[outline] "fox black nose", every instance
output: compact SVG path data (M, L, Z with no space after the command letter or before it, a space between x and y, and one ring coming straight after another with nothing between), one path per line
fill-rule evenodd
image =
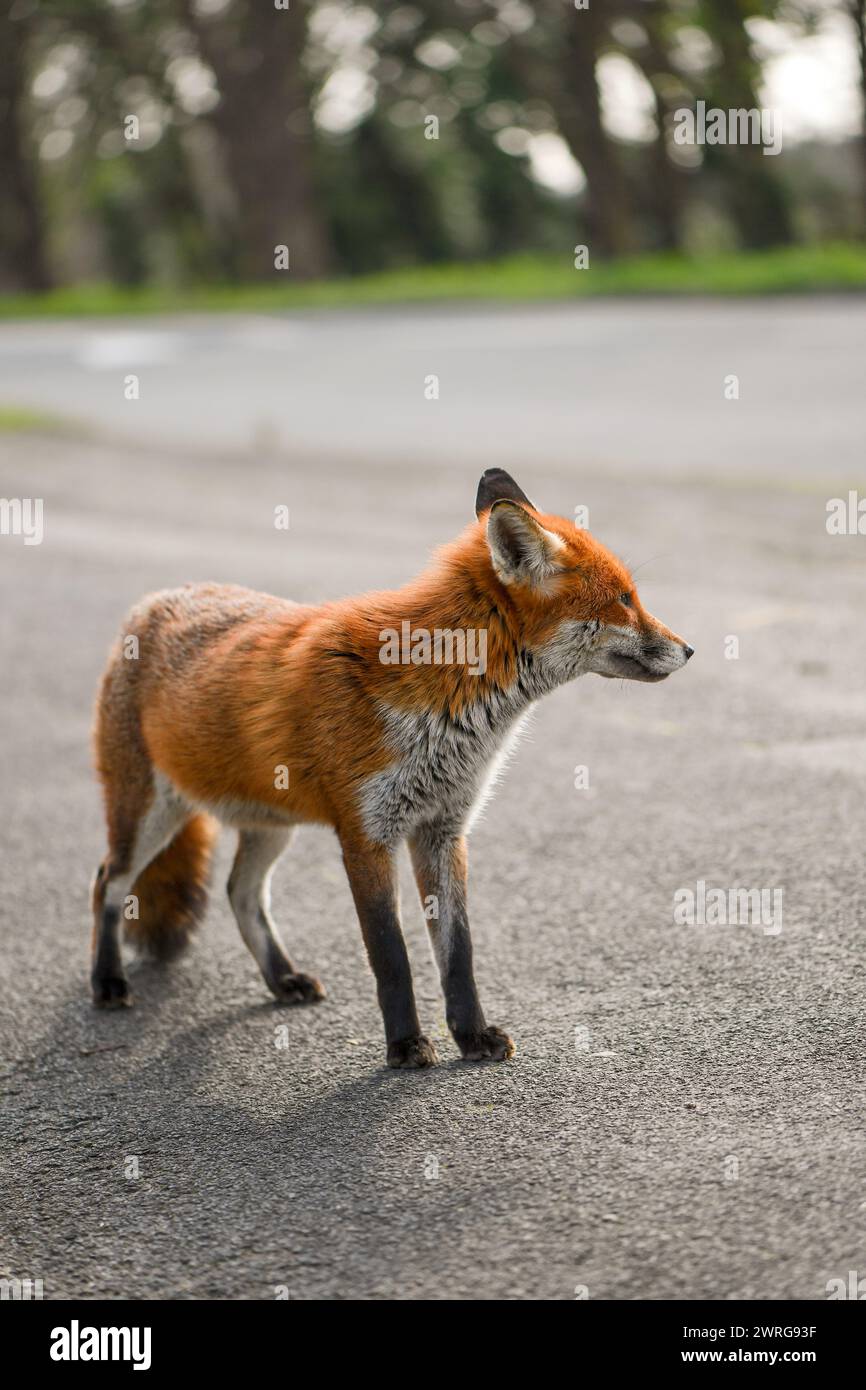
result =
M694 653L694 648L687 644L684 644L684 652L686 660L689 660Z

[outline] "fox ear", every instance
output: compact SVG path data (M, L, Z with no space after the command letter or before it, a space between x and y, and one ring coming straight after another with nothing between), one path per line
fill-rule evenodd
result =
M521 583L539 586L558 570L557 552L564 549L564 541L544 528L518 504L509 500L498 500L492 507L487 524L487 540L495 572L504 584Z
M475 505L476 515L479 517L499 500L510 500L532 508L533 504L507 472L499 468L492 468L485 471L480 480L477 492Z

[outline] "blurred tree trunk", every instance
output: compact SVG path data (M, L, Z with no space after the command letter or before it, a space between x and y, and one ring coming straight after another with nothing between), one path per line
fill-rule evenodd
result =
M0 280L10 288L37 291L47 289L51 282L46 259L41 205L34 165L35 153L29 149L24 108L27 87L26 58L28 22L23 16L16 20L8 7L0 11L0 188L2 192L2 210L0 214Z
M657 230L657 244L660 250L673 251L680 250L682 245L682 176L672 164L668 153L666 128L669 111L661 93L654 87L655 115L658 130L652 148L652 212Z
M856 28L860 79L862 111L862 126L860 140L860 152L864 217L863 234L866 235L866 0L848 0L848 8Z
M539 3L539 24L528 31L525 41L516 37L503 46L504 60L513 75L518 90L549 103L555 114L558 128L576 160L580 163L587 181L587 216L590 251L603 258L623 254L634 249L632 209L616 145L604 130L596 68L605 23L599 7L579 11L563 5L563 0L547 0L546 7Z
M674 164L669 156L667 127L672 111L664 94L663 79L673 69L666 47L664 30L667 11L665 0L641 0L640 4L630 6L626 12L631 17L641 22L647 37L646 45L631 55L653 90L657 131L652 151L652 213L657 229L657 243L662 250L680 250L682 245L682 219L684 195L683 174Z
M561 131L581 165L587 178L590 251L604 257L624 254L633 249L632 218L625 181L615 145L604 128L596 69L605 22L599 5L566 15L562 66L560 72L559 94L555 104Z
M725 179L731 212L745 247L756 248L789 243L793 238L787 202L772 170L773 159L764 155L762 145L745 144L737 146L705 147L705 161L716 166ZM702 0L701 10L705 29L718 48L722 61L712 83L714 89L706 103L725 108L760 109L756 88L759 71L744 24L749 15L749 6L740 0Z
M306 279L326 273L331 261L327 234L319 211L312 170L312 126L308 111L309 97L300 61L306 37L306 10L299 0L292 0L289 10L277 9L265 0L238 0L211 18L198 14L191 0L181 0L184 18L198 41L202 56L215 73L222 100L211 116L222 145L227 172L237 200L237 273L244 279L272 278L276 245L289 247L291 276Z

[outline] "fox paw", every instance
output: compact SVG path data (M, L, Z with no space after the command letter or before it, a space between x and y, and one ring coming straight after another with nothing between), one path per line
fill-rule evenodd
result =
M515 1054L515 1046L512 1040L502 1029L492 1025L477 1033L457 1035L456 1039L464 1060L470 1061L489 1060L500 1061L510 1059Z
M129 984L124 976L107 976L92 979L93 1007L104 1009L115 1009L133 1006L133 997Z
M439 1060L434 1046L426 1037L419 1035L389 1043L387 1053L387 1065L392 1068L405 1069L425 1068L436 1064Z
M270 983L270 987L278 1003L285 1004L308 1004L320 1002L326 997L325 990L320 981L314 977L300 973L285 973Z

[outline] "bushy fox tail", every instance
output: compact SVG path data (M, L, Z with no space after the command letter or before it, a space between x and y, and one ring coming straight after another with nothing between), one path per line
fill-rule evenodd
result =
M130 891L137 904L138 917L125 915L126 938L139 949L154 957L165 961L185 950L196 927L203 917L207 906L211 852L218 830L216 823L207 815L199 814L190 819L169 844L151 861L134 882Z

